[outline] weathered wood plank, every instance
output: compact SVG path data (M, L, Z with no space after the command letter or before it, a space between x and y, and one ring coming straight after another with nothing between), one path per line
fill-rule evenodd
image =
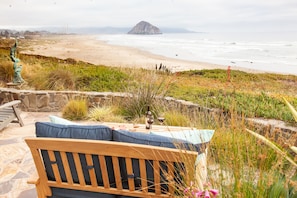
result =
M14 101L13 101L6 103L2 105L0 105L0 130L1 130L6 127L9 123L19 123L22 127L24 124L21 117L20 116L20 112L18 108L17 109L17 105L21 103L21 101L20 100L16 100Z

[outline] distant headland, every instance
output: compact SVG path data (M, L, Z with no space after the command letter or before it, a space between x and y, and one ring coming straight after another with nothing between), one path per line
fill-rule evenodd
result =
M138 34L149 35L158 34L162 34L161 30L157 27L145 21L142 21L138 23L127 33L130 34Z
M83 34L88 35L88 34L92 35L97 34L126 34L132 30L131 34L150 34L185 33L197 33L197 32L179 27L157 27L145 21L142 21L137 24L131 29L131 27L114 27L110 26L100 27L96 26L88 27L75 27L69 26L65 27L55 26L47 27L45 26L32 28L32 27L25 28L21 30L20 29L16 30L3 28L3 30L0 25L0 38L7 38L11 37L18 38L22 38L26 37L26 38L42 36L53 35Z

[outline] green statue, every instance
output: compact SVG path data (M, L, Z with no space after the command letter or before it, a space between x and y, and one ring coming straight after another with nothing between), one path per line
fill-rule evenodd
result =
M21 61L17 58L16 57L17 41L18 40L16 40L14 45L11 48L10 53L10 57L13 62L14 75L13 79L13 83L20 84L20 83L24 83L24 81L22 77L21 76L22 65L18 65L18 63Z

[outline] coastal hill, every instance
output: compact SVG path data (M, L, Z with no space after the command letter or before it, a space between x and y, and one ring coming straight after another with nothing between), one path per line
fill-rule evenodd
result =
M7 29L0 29L0 38L29 38L36 37L44 35L49 35L54 34L47 31L42 30L36 31L27 31L29 30L19 31Z
M0 36L1 38L18 37L29 37L33 35L38 36L49 35L54 34L52 35L63 34L116 34L125 34L131 30L131 27L113 27L109 26L101 27L73 27L61 28L60 26L55 27L51 26L52 27L43 27L29 28L22 30L20 30L0 29ZM171 33L197 33L194 31L178 27L160 27L158 28L160 32L156 34ZM162 32L160 30L161 28Z
M145 21L142 21L138 23L127 33L130 34L150 34L148 35L155 34L162 34L162 33L158 27L154 26L151 24Z

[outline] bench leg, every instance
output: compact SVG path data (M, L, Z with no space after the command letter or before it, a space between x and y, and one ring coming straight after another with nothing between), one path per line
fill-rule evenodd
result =
M51 189L47 186L39 184L41 183L39 182L37 183L35 183L37 194L38 198L47 198L47 197L52 195Z
M17 116L17 119L21 127L25 125L24 124L21 117L20 118L20 113L19 109L14 106L11 107L13 108L16 118Z

